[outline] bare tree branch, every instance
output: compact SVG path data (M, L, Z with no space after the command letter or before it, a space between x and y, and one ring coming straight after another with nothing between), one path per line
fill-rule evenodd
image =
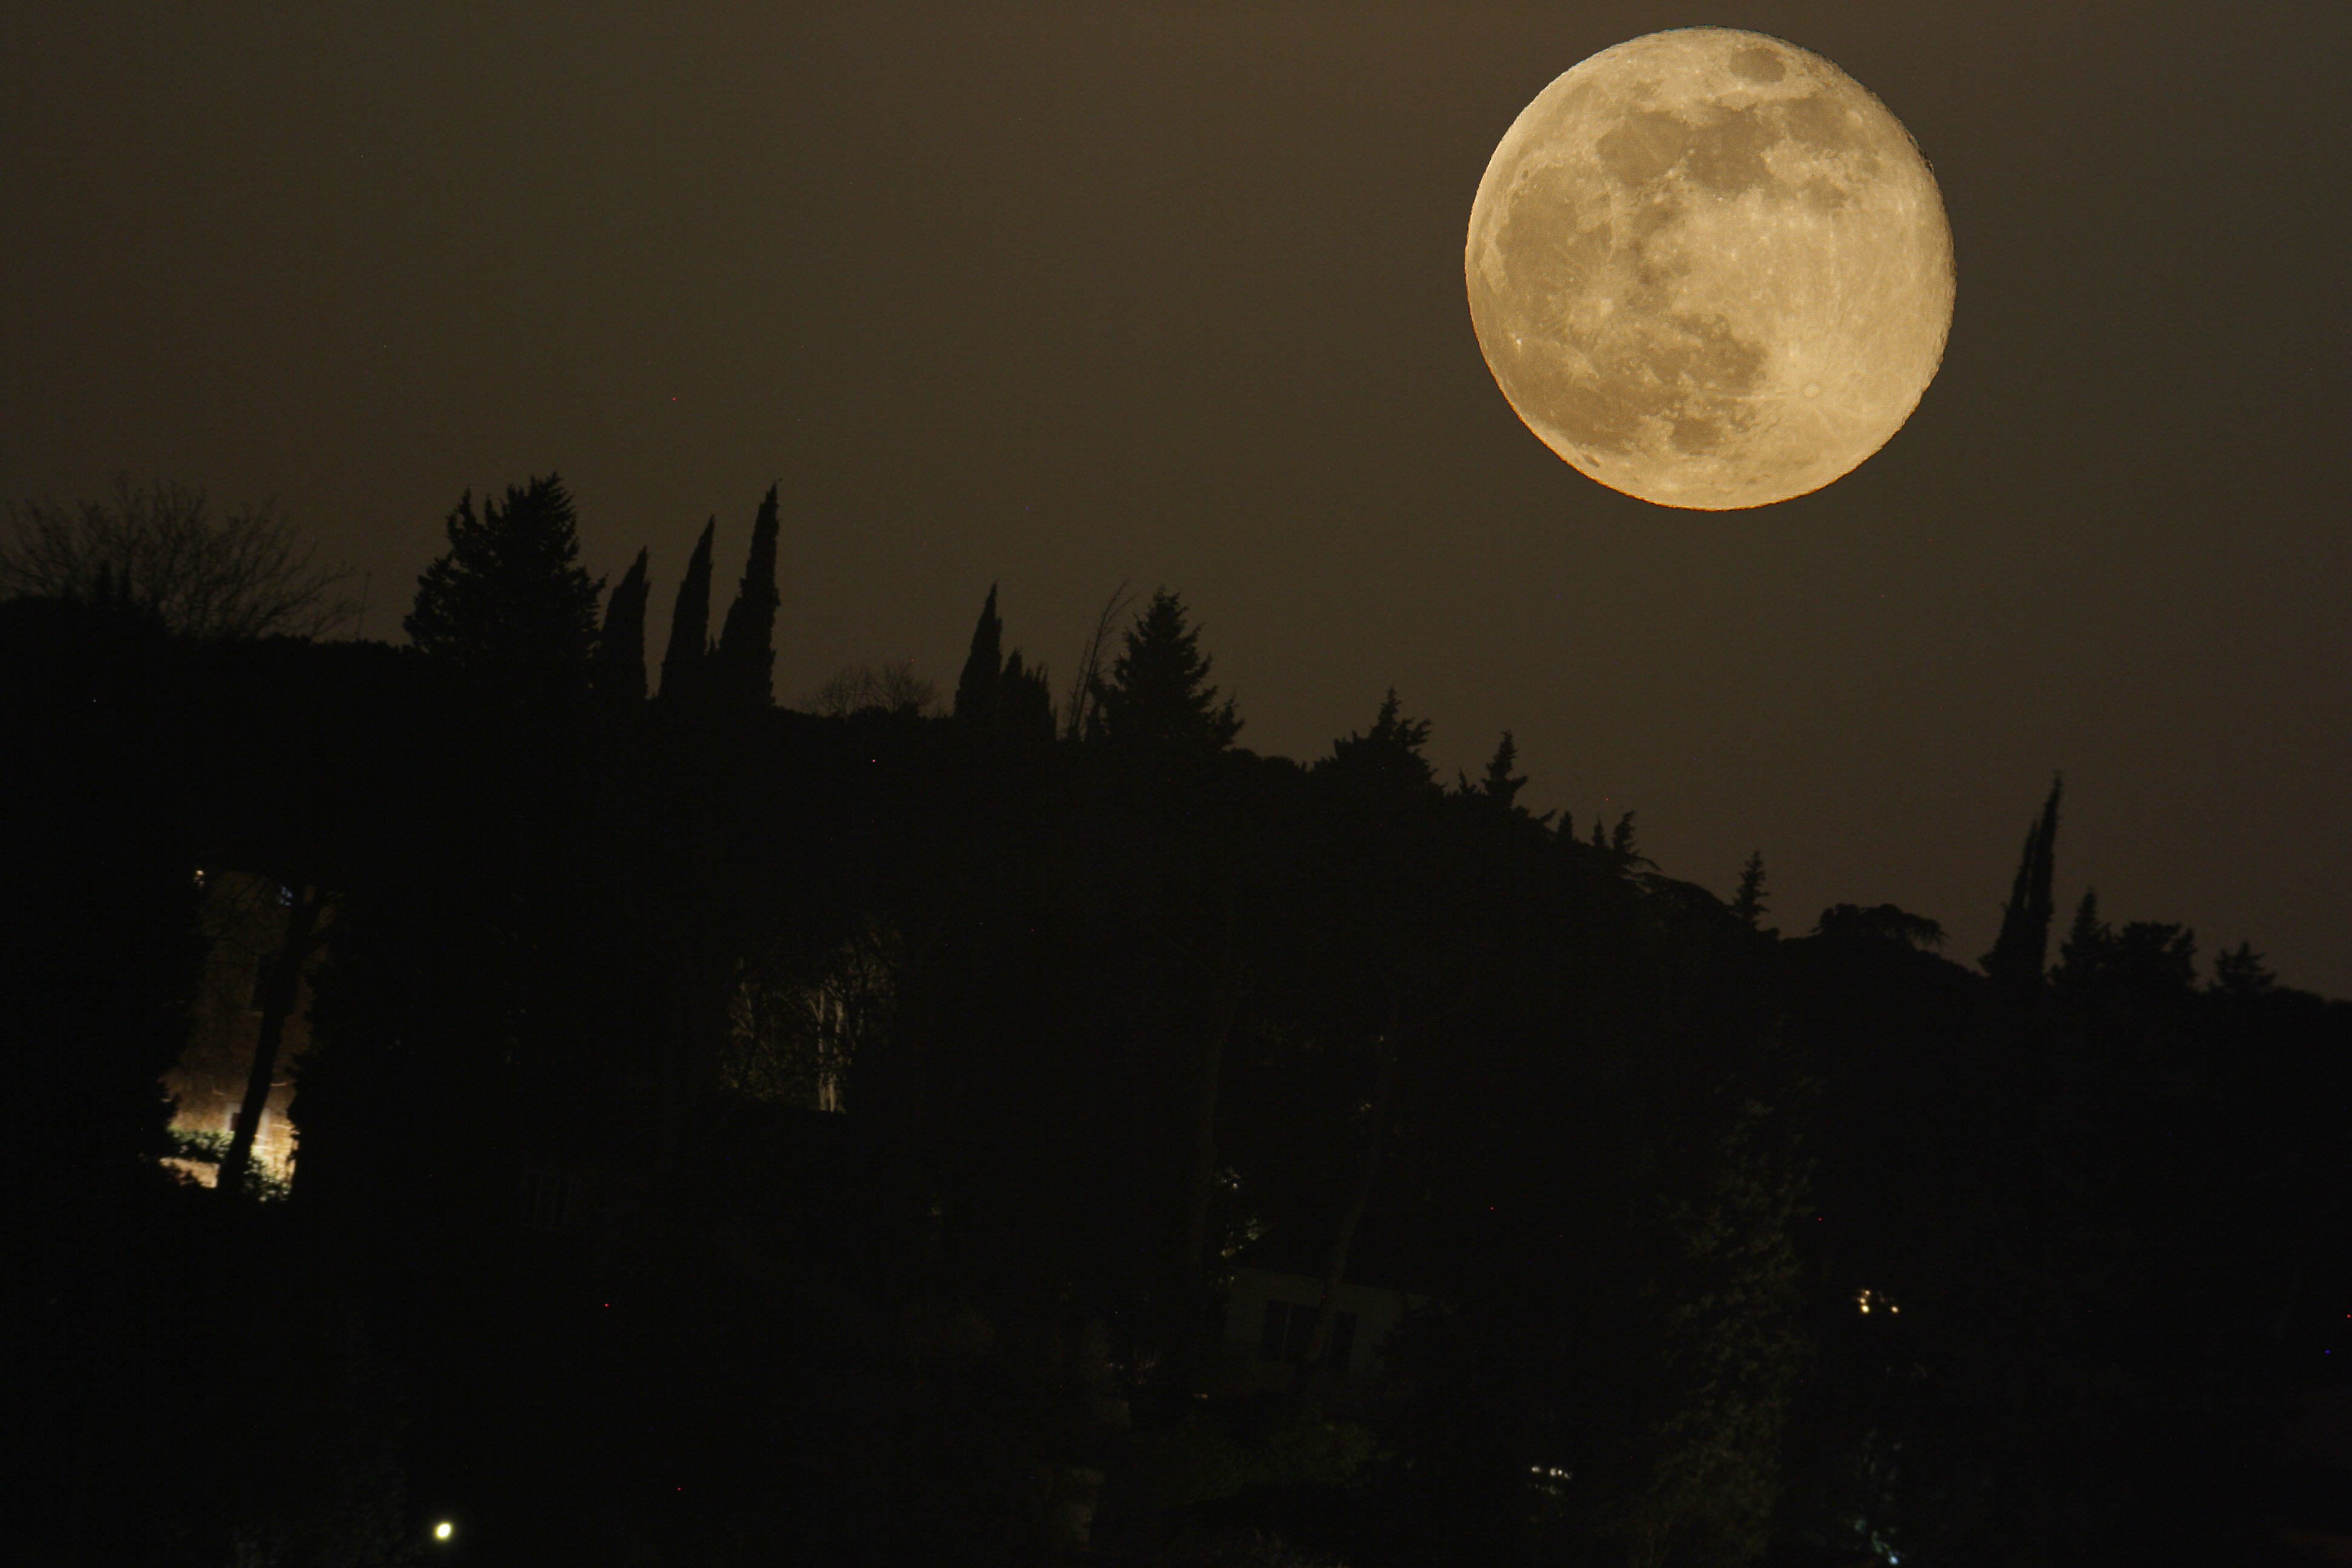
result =
M1082 653L1066 707L1066 736L1071 740L1084 740L1100 680L1103 649L1115 626L1134 601L1124 580L1107 598L1093 633Z
M288 636L316 638L350 621L356 606L344 590L355 574L315 564L316 550L278 510L274 499L215 515L203 489L167 481L142 489L118 474L113 499L61 503L47 500L9 504L7 534L0 539L0 595L118 602L154 616L171 629L209 640Z
M803 710L827 717L842 717L877 707L897 715L928 716L939 707L935 684L913 675L911 661L879 665L854 664L844 667L802 700Z

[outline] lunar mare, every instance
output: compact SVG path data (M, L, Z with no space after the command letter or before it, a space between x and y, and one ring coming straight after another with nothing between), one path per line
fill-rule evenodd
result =
M1518 117L1494 153L1474 201L1465 259L1470 312L1485 358L1513 409L1552 451L1598 482L1661 505L1717 510L1771 504L1828 485L1875 453L1906 422L1940 363L1954 298L1951 237L1933 174L1906 129L1878 100L1830 61L1773 37L1726 28L1690 28L1638 37L1590 58L1553 81Z

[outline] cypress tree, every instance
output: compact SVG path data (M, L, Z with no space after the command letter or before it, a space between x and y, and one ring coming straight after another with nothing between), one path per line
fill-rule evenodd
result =
M2079 985L2094 978L2104 965L2114 942L2113 931L2100 918L2095 889L2086 889L2074 914L2069 932L2061 948L2061 960L2056 977L2061 985Z
M953 704L953 716L958 724L986 728L997 700L1003 667L1001 658L1002 624L997 612L997 584L992 584L972 636L967 660L961 671Z
M609 710L633 707L646 700L647 682L644 644L645 614L649 594L647 550L643 549L611 595L591 664L591 689L599 707Z
M659 700L667 704L687 705L699 700L708 657L707 639L715 517L709 521L695 547L678 591L662 670Z
M1055 712L1045 668L1026 668L1021 652L1016 648L1006 658L998 685L995 704L995 731L1014 742L1051 742L1055 732Z
M714 694L719 705L730 710L757 713L772 708L773 630L780 599L776 578L779 520L778 487L772 484L756 517L750 552L737 595L727 614L713 664Z
M2049 932L2053 916L2052 886L2054 868L2054 840L2063 780L2056 777L2042 812L2027 834L2010 900L2005 903L2002 923L1993 949L1979 961L1987 973L1998 984L2009 989L2032 986L2042 980L2047 962Z

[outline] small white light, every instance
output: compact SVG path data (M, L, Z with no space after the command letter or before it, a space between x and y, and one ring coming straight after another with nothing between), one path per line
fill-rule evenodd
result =
M445 1541L451 1537L453 1530L452 1524L446 1521L437 1523L434 1531L435 1539Z

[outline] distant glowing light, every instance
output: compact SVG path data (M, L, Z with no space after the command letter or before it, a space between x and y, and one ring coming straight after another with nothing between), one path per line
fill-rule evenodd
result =
M436 1540L446 1541L451 1538L453 1531L453 1525L446 1521L437 1523L433 1532Z

